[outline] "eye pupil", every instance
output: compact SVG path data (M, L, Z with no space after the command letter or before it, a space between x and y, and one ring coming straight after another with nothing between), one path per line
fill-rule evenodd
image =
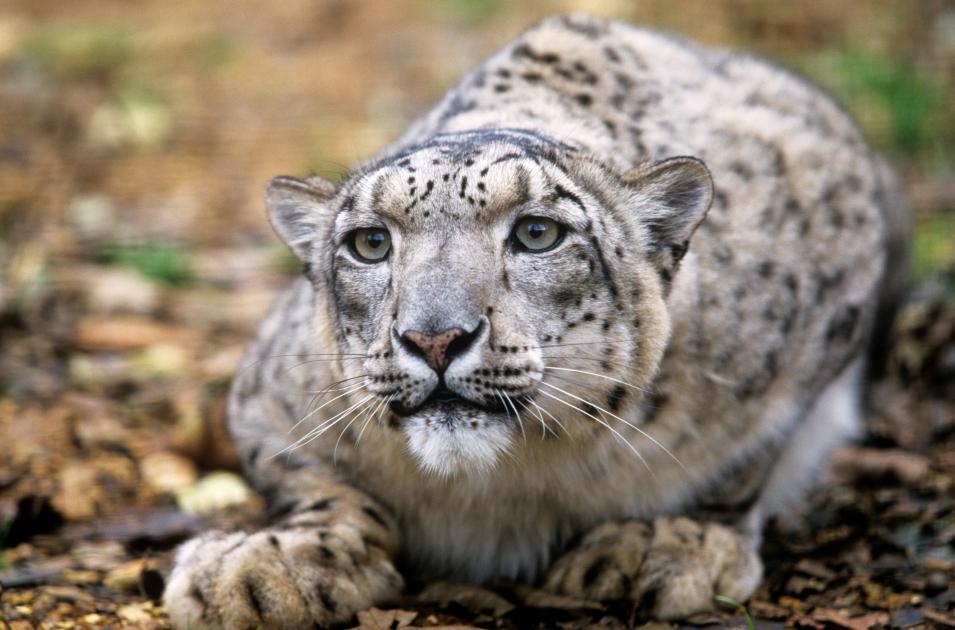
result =
M560 225L553 220L545 217L529 217L519 221L515 228L512 238L520 250L531 252L542 252L552 249L560 242L562 235Z
M354 231L352 235L350 245L353 253L360 259L365 262L378 262L384 260L390 249L391 242L389 233L385 229L379 228L365 228Z

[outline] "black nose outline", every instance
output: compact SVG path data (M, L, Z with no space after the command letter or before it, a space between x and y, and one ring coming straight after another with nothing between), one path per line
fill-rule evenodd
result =
M472 347L482 330L484 324L482 319L472 331L466 331L459 327L453 327L434 335L430 335L414 330L410 330L398 335L395 330L395 335L400 343L409 353L419 357L438 374L443 374L452 361Z

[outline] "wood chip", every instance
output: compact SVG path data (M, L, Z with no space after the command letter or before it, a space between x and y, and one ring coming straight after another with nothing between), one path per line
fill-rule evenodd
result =
M90 316L79 321L74 331L73 340L77 347L85 350L122 352L143 349L156 344L172 344L189 347L195 343L197 337L189 329L167 325L148 318L135 316Z
M814 620L830 623L842 628L849 630L868 630L873 627L887 624L889 621L889 617L888 613L879 611L865 614L860 616L850 617L845 613L837 610L821 608L816 610L811 614Z

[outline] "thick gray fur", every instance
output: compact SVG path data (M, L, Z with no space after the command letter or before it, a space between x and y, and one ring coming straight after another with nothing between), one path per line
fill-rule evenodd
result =
M276 179L266 197L273 226L306 264L306 273L274 305L234 382L229 424L246 472L273 510L273 523L256 534L208 535L184 545L164 596L177 627L303 627L340 622L401 592L396 563L417 576L480 581L514 577L587 599L635 598L658 618L680 618L711 607L717 594L745 600L760 581L759 534L765 518L788 507L823 464L829 450L855 431L860 368L880 298L887 253L906 221L896 184L844 111L804 80L759 59L581 15L545 19L482 64L396 142L337 186L318 180ZM474 334L449 365L443 381L452 392L483 407L428 398L440 378L400 337L409 330L433 335L456 327ZM568 227L561 245L544 253L521 252L510 237L516 221L544 215ZM347 245L354 229L387 228L392 250L382 263L361 262Z

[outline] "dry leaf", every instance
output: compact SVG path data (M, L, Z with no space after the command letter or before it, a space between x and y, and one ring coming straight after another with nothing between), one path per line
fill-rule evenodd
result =
M491 612L494 616L499 617L514 609L514 605L502 596L478 585L443 582L436 582L426 587L418 596L418 601L425 603L432 603L442 606L446 606L450 603L456 603L474 612Z
M408 626L417 616L417 612L397 609L391 609L385 610L376 608L372 608L365 611L362 611L357 614L359 625L354 628L364 630L394 630Z
M889 613L878 611L850 618L846 613L832 609L821 608L815 610L812 614L812 618L818 621L827 622L849 630L867 630L872 627L884 625L889 622Z

